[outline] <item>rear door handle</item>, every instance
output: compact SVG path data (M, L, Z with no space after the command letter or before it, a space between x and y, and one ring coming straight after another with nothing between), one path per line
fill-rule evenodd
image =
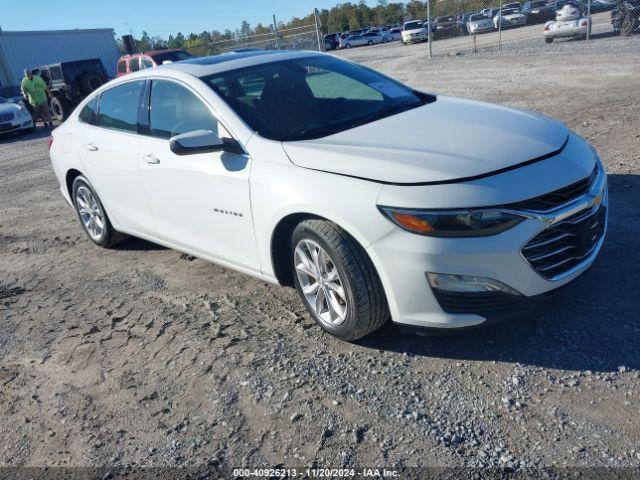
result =
M86 149L90 151L97 151L98 149L98 147L92 143L89 143L84 146L85 148Z
M153 165L158 164L160 163L160 159L159 159L153 154L146 154L141 158L148 164Z

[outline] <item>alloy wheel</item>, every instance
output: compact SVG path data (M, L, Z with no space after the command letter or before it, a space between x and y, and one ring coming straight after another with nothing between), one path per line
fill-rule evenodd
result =
M326 251L316 242L307 238L299 241L294 250L294 257L295 269L300 288L307 301L308 305L320 320L328 325L335 327L340 325L345 321L348 309L348 304L344 288L344 283L341 279L335 264Z
M88 187L82 185L77 188L75 200L77 209L81 220L89 236L95 241L99 241L105 232L106 220L103 212L94 195Z

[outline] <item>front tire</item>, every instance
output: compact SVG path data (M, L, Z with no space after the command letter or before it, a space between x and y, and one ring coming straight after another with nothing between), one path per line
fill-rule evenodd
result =
M350 235L332 222L318 219L302 221L295 229L292 236L291 252L295 286L308 311L321 328L338 338L347 341L354 341L380 328L389 319L389 312L383 288L374 266L366 253Z
M97 245L106 248L110 248L123 241L127 236L116 231L112 225L97 194L84 176L81 175L75 178L72 188L73 202L75 209L83 229L91 241Z
M549 44L553 42L553 37L545 37L545 41L548 45Z

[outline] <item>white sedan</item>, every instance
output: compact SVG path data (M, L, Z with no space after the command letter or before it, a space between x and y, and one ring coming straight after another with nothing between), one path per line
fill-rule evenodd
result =
M516 316L586 271L598 255L607 227L606 175L593 147L555 120L525 111L420 92L372 70L325 54L306 52L242 52L194 59L137 72L109 82L85 99L67 121L53 132L50 155L63 197L72 205L90 242L109 248L131 234L277 284L295 286L311 317L325 330L344 340L355 340L377 329L389 320L414 327L463 328Z
M497 29L500 25L502 29L526 25L527 16L521 13L520 13L519 9L515 8L510 9L504 9L496 14L493 18L494 27Z
M555 38L586 38L587 34L591 29L591 17L581 16L580 12L574 5L565 5L562 9L557 12L555 21L547 21L544 27L544 37L546 43L552 43Z
M35 124L28 109L22 105L14 103L0 96L0 135L3 134L16 132L27 133L33 132L35 129Z
M495 26L492 19L481 13L470 15L467 25L467 28L470 34L474 34L491 31L495 31Z

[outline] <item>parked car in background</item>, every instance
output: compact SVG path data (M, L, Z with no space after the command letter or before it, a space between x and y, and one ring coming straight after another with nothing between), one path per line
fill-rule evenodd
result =
M469 33L467 26L469 19L472 14L470 13L461 13L456 16L456 20L458 32L458 36L468 35Z
M459 31L457 21L455 16L443 16L435 18L434 22L434 31L433 33L434 39L438 39L459 36Z
M342 340L353 341L379 329L389 320L400 324L445 329L460 329L523 316L550 293L578 278L593 265L605 240L608 210L607 176L595 149L560 122L522 110L421 92L363 66L318 52L255 52L200 58L114 80L86 99L70 119L51 133L50 159L62 197L74 208L80 227L95 246L113 247L129 234L223 265L275 284L294 286L309 314L321 328Z
M0 139L2 134L15 133L13 132L30 133L35 130L35 124L30 112L25 105L8 100L3 97L0 97Z
M478 14L473 14L469 17L469 21L467 24L467 28L470 34L475 34L487 32L495 30L495 26L493 20L482 13L476 13Z
M406 45L410 43L421 42L428 41L428 32L424 22L416 20L414 21L406 22L403 26L401 34L403 44Z
M630 36L640 25L640 0L619 0L616 9L611 11L611 21L614 32L623 36Z
M331 33L333 34L328 34L324 35L323 39L324 49L325 51L330 50L334 50L338 48L339 46L339 35L335 33Z
M591 21L590 17L582 16L578 8L572 5L565 5L562 9L557 12L556 20L547 22L544 28L544 37L546 43L552 43L557 38L586 38L587 34L591 28Z
M392 27L394 28L389 29L388 34L392 41L396 41L401 40L402 36L402 32L401 28L397 27Z
M553 0L549 3L555 8L556 14L560 10L565 6L568 5L576 7L580 12L581 15L586 15L588 8L588 0Z
M77 105L89 94L108 81L107 71L99 58L92 59L64 62L32 68L34 73L39 75L46 82L51 94L50 106L52 118L61 122L65 120Z
M493 19L493 22L496 29L497 29L499 25L502 29L511 28L522 26L526 24L526 15L520 13L520 8L512 8L508 9L504 9L496 14Z
M596 13L610 11L615 9L617 5L617 0L592 0L590 8L591 14Z
M526 24L533 24L544 23L555 19L555 9L553 4L549 4L546 0L533 0L525 2L520 11L522 14L526 16Z
M143 69L156 67L165 63L171 63L192 58L194 56L182 49L173 49L169 50L158 50L121 56L117 65L117 77Z
M340 48L345 49L360 46L367 45L370 40L366 39L361 35L357 34L349 35L343 39L340 40Z
M502 5L502 9L517 9L518 11L521 10L522 6L523 5L519 2L510 2L512 3L507 3Z
M378 30L376 31L370 31L363 34L362 33L362 37L367 40L367 45L371 45L388 42L390 40L386 37L386 41L384 35Z

